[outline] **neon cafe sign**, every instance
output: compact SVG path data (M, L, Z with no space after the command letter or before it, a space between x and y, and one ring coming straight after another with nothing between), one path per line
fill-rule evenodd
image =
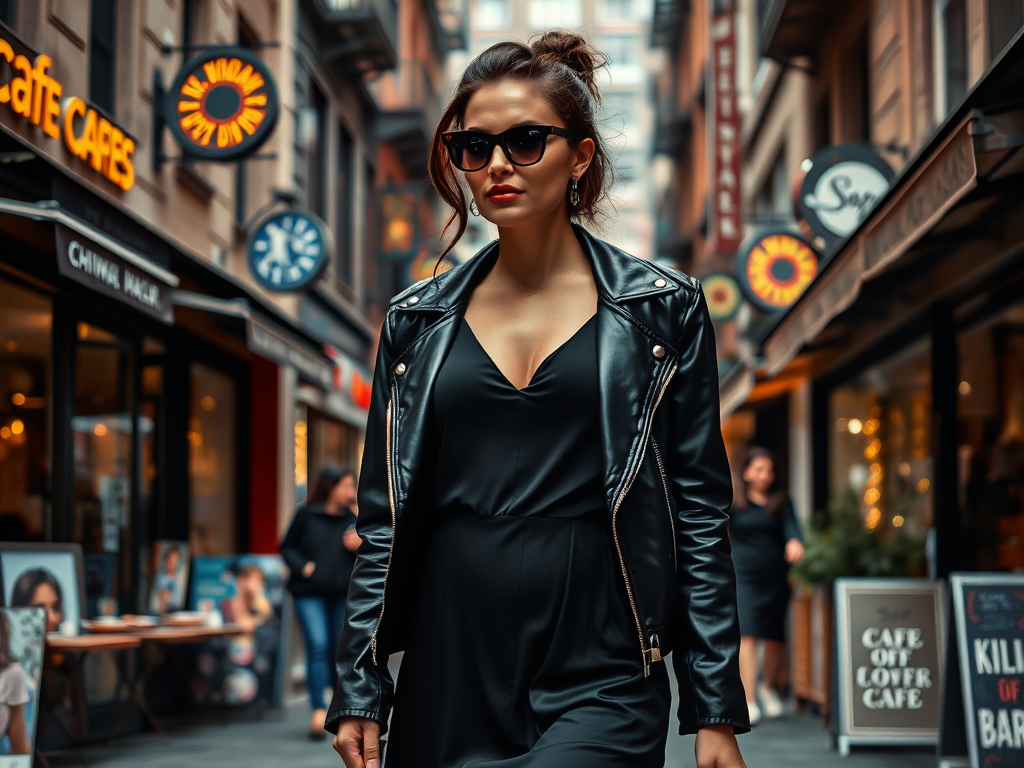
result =
M32 63L25 54L16 54L10 42L0 37L0 57L7 62L10 78L0 77L0 103L22 118L37 126L50 138L62 140L69 151L90 165L92 169L126 192L134 186L135 174L132 158L136 143L124 131L78 97L73 96L62 99L63 85L47 73L52 61L49 56L40 53Z

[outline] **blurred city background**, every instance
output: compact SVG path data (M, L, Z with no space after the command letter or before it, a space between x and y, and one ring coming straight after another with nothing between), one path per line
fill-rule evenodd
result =
M0 0L0 543L0 575L10 607L20 557L66 570L62 616L45 618L53 641L23 666L36 686L28 720L37 765L341 765L327 743L307 740L303 647L284 589L278 542L323 466L359 466L377 341L389 298L434 272L448 211L427 182L427 147L462 69L486 46L556 27L582 31L607 58L600 111L618 177L597 234L629 252L700 278L716 325L724 435L737 475L749 445L769 447L804 531L807 556L793 572L783 689L787 710L739 739L749 766L934 766L937 723L913 734L918 746L857 746L841 759L834 581L846 577L944 581L952 572L1024 572L1024 0ZM79 632L89 619L166 612L152 601L166 575L184 574L176 606L203 615L245 595L245 582L261 578L273 629L256 649L228 635L153 637ZM464 262L497 235L493 225L475 216L448 260ZM692 738L671 737L668 766L693 766ZM14 646L31 647L31 616L12 615Z

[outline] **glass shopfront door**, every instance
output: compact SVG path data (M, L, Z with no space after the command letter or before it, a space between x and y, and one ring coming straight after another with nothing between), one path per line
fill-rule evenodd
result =
M133 611L129 585L134 582L134 508L137 454L136 447L139 434L153 434L154 424L151 418L136 418L137 391L135 374L138 358L136 347L132 340L90 323L77 322L75 332L73 413L71 418L72 468L72 538L82 544L89 574L102 574L107 584L89 584L88 601L93 612L109 612L114 606L106 600L117 599L123 612Z

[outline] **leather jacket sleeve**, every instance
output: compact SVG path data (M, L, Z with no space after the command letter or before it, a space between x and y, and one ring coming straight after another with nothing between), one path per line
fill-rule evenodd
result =
M387 467L387 413L390 394L389 379L393 358L391 323L394 314L389 312L382 329L375 366L357 497L359 512L356 528L362 540L350 581L343 629L336 655L337 683L325 723L326 730L337 734L340 717L351 716L369 718L380 724L382 734L386 731L394 687L385 655L374 663L372 643L382 608L385 579L390 559L393 531Z
M684 316L678 345L681 355L680 367L669 390L673 440L668 456L668 472L676 509L678 561L677 572L678 593L675 614L673 665L678 681L680 734L693 733L706 725L731 724L738 734L749 730L749 718L739 672L738 658L740 637L736 601L735 573L728 534L728 513L733 498L731 474L720 426L719 381L714 331L700 284Z

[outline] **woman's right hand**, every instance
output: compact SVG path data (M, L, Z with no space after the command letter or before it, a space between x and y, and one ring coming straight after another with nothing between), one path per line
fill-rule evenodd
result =
M333 743L333 747L341 757L346 768L379 768L380 764L379 755L379 742L380 728L379 724L369 719L356 717L342 717Z
M311 577L315 569L316 565L314 561L309 561L303 566L302 573L303 577L307 579Z

